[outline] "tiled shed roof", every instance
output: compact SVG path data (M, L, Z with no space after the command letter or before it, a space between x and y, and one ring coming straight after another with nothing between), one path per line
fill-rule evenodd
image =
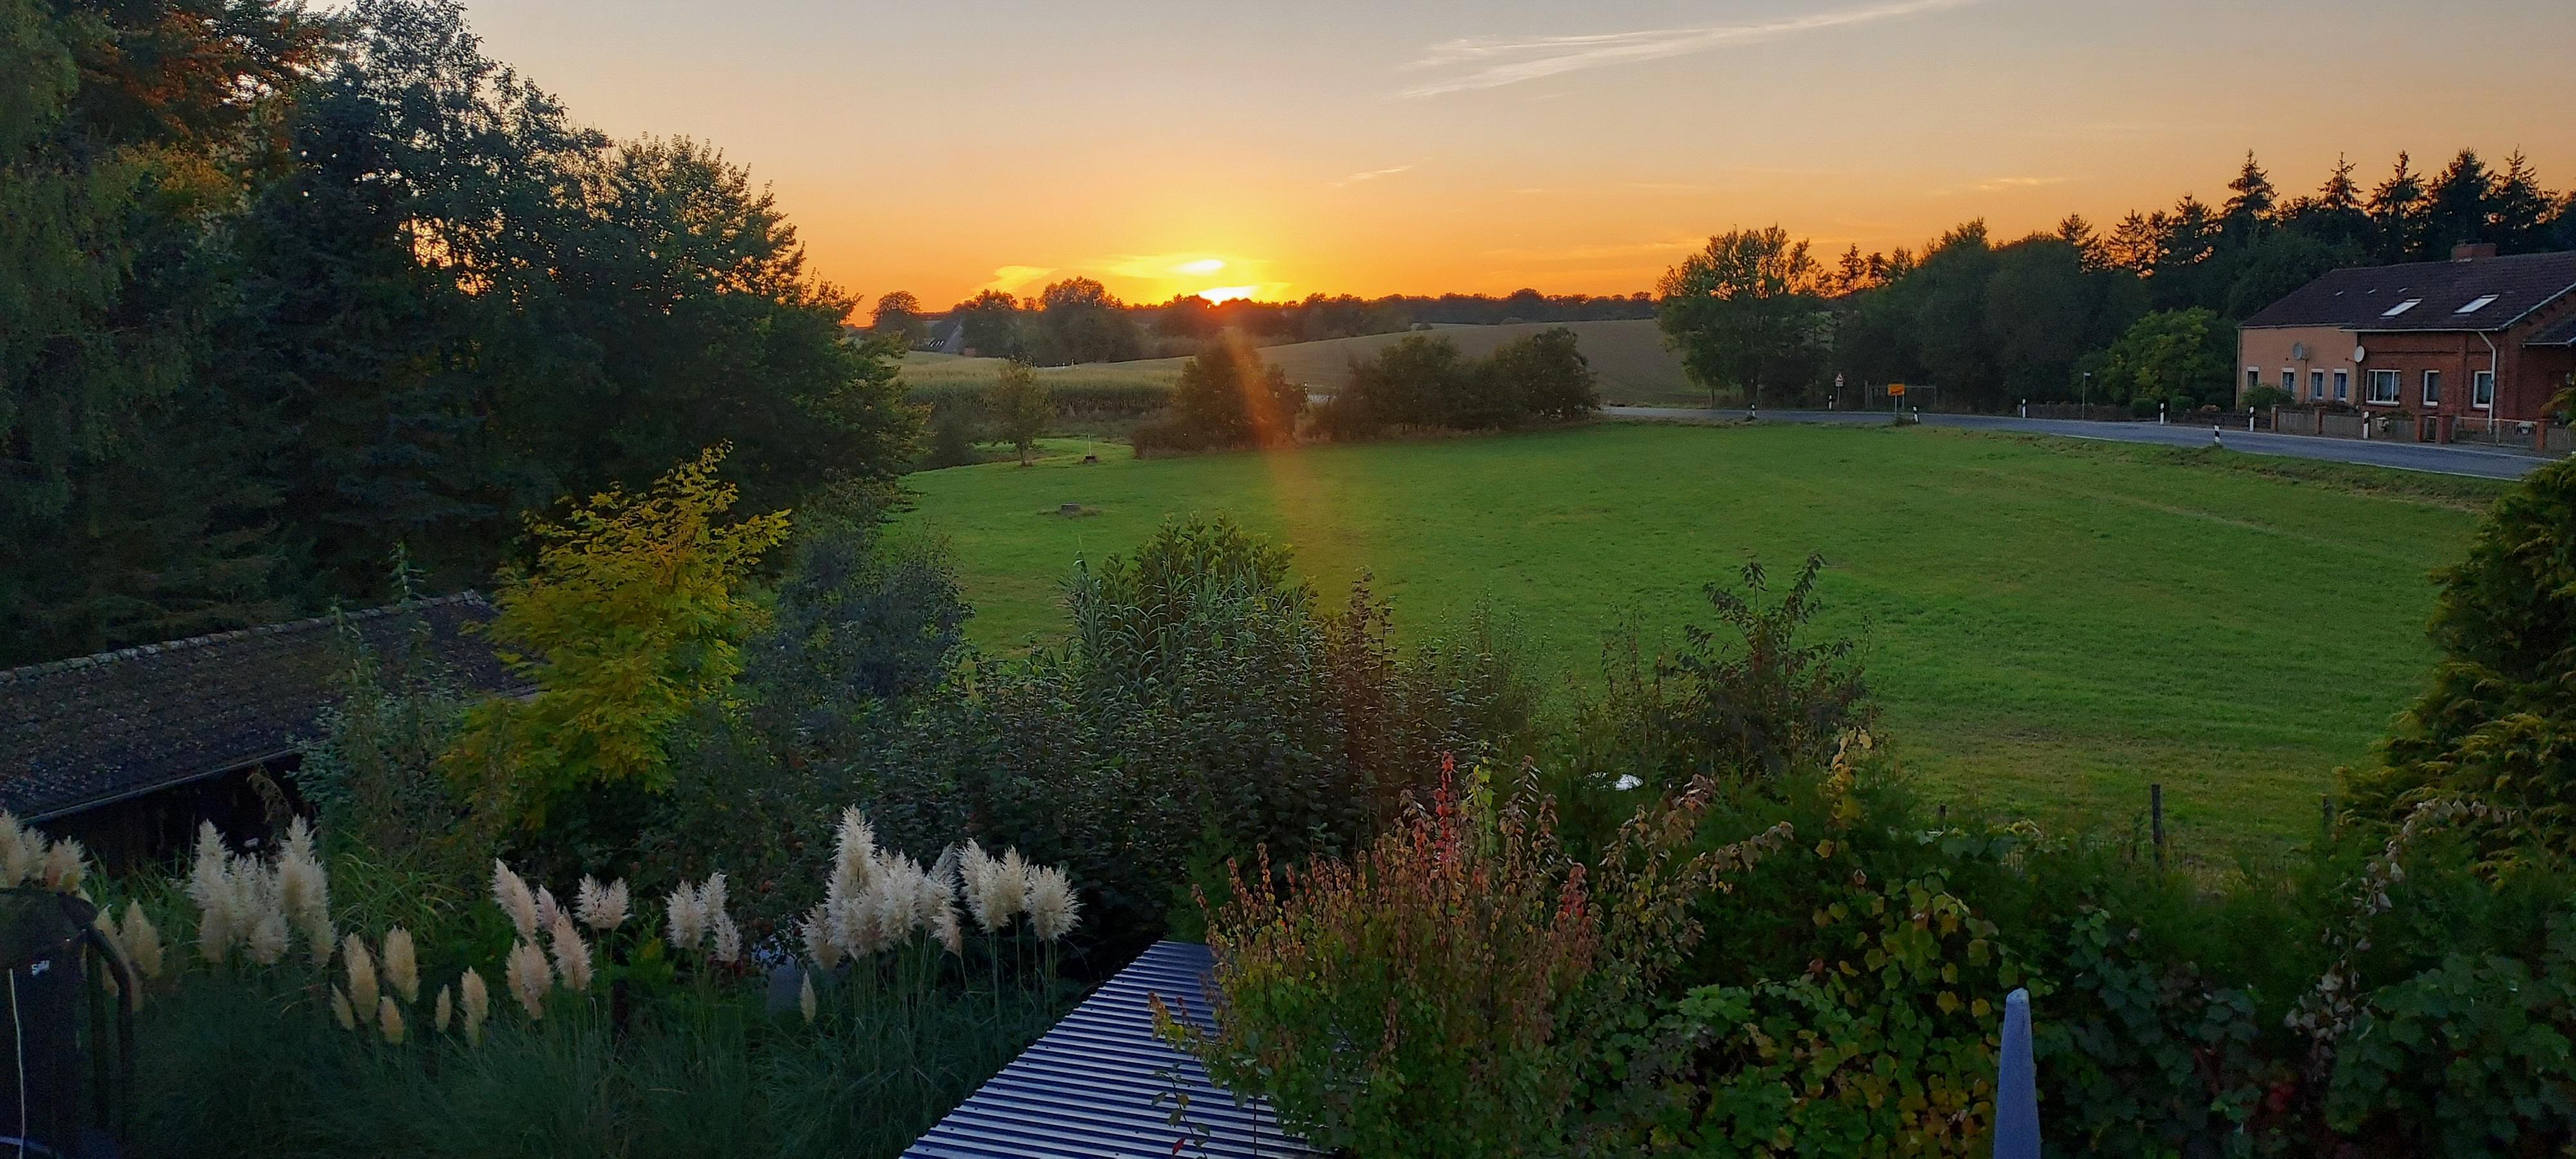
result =
M0 808L40 821L283 756L336 696L348 653L330 616L216 634L0 671ZM348 626L379 655L403 647L415 614L428 631L428 650L469 686L496 690L512 683L485 640L464 630L489 619L494 611L479 595L468 594L346 614Z
M2362 331L2492 331L2506 328L2538 308L2576 291L2576 251L2333 270L2244 320L2244 327L2331 326Z
M2576 315L2571 315L2555 324L2543 327L2524 342L2528 346L2543 346L2576 345Z
M1266 1102L1256 1099L1243 1106L1209 1080L1203 1065L1155 1036L1149 996L1160 995L1175 1015L1205 1027L1206 979L1213 957L1203 945L1163 941L1148 950L904 1152L907 1159L1168 1159L1177 1155L1218 1159L1293 1159L1320 1154L1282 1131ZM1174 1124L1173 1092L1189 1096L1182 1124Z

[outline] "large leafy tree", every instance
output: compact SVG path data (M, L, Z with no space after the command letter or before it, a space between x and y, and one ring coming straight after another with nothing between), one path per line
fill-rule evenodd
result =
M1803 240L1793 240L1778 226L1730 231L1710 238L1706 246L1666 273L1659 287L1658 321L1694 381L1709 389L1713 408L1720 388L1737 389L1749 398L1765 386L1794 393L1810 385L1822 369L1824 348L1822 269Z
M224 360L215 347L227 298L228 228L244 187L257 187L285 164L286 152L271 131L278 107L323 46L323 30L293 6L259 0L175 0L104 5L0 0L0 350L0 541L0 665L220 627L278 614L283 581L271 494L257 470L277 431L253 400L228 397L199 372Z
M1046 285L1039 298L1038 331L1040 360L1050 364L1065 364L1122 361L1136 358L1141 350L1135 324L1127 314L1124 304L1095 279L1077 277Z
M2129 399L2162 402L2181 409L2207 402L2227 402L2232 385L2229 368L2233 355L2234 332L2207 309L2156 312L2143 317L2109 348L2103 361L2102 381L2111 400Z

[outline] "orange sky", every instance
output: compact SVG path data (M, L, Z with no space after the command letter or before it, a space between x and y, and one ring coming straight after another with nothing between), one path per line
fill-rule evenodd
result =
M1088 273L1132 301L1232 286L1258 293L1635 292L1711 231L1777 222L1828 251L1907 245L1979 215L2003 236L2047 227L2071 210L2103 223L2191 191L2214 203L2250 147L2286 191L2312 189L2342 152L2375 184L2401 148L2432 169L2465 144L2497 160L2519 146L2554 189L2576 185L2576 85L2566 1L1885 0L1428 4L1064 1L922 5L814 0L466 0L487 47L612 135L681 134L711 140L775 189L824 275L865 296L908 288L936 309L986 286L1032 293L1048 279Z

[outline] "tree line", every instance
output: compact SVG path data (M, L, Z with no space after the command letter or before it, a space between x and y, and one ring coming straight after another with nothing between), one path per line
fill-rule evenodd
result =
M1939 385L1943 403L1994 410L2024 399L2192 406L2232 401L2235 328L2243 319L2330 269L2450 258L2456 244L2492 244L2505 255L2576 248L2576 195L2551 192L2518 150L2499 169L2465 148L2437 173L2424 174L2402 153L2386 178L2366 190L2349 161L2340 161L2314 193L2285 198L2251 153L2216 207L2186 193L2172 208L2128 213L2107 232L2072 214L2054 230L1998 243L1981 219L1960 225L1916 250L1864 254L1855 246L1829 261L1777 228L1730 231L1671 270L1659 286L1658 317L1695 380L1711 388L1792 403L1820 403L1841 373L1848 406L1858 389L1899 381Z
M711 145L670 137L616 141L578 124L558 100L483 52L455 0L363 0L327 16L281 0L153 0L119 5L0 0L0 64L21 96L0 109L0 537L0 665L255 623L386 595L387 558L399 547L434 587L480 583L520 553L522 517L564 499L642 483L718 441L733 444L732 473L755 503L781 507L824 487L881 485L910 460L917 421L895 387L895 343L846 333L854 299L808 272L795 231L765 191Z
M1039 294L1023 298L998 290L984 290L939 315L926 310L917 295L897 289L878 298L868 330L918 349L933 345L942 334L932 323L949 322L961 328L960 346L979 355L1019 359L1039 366L1121 361L1192 353L1221 332L1233 331L1268 345L1398 332L1435 324L1482 325L1652 318L1653 296L1546 295L1526 288L1505 296L1466 295L1362 297L1314 294L1295 302L1266 302L1237 298L1215 303L1197 295L1179 295L1161 304L1126 304L1095 279L1075 277L1048 284Z

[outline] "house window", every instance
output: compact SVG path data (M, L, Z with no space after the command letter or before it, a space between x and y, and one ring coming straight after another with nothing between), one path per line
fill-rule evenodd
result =
M2333 395L2335 402L2344 402L2350 399L2350 371L2339 369L2333 372L2334 390Z
M2310 392L2309 397L2312 402L2324 402L2326 397L2326 372L2322 370L2311 370L2310 375Z
M2298 385L2296 369L2285 368L2281 371L2280 380L2280 388L2284 394L2295 399Z
M2245 371L2245 390L2249 393L2261 387L2261 371L2257 368L2248 367Z
M2399 400L2401 374L2395 370L2374 369L2369 372L2367 401L2372 404L2395 405Z
M2497 295L2490 294L2479 297L2458 308L2454 314L2468 314L2477 312L2494 303L2497 299Z
M2382 317L2394 317L2406 312L2421 302L2421 298L2411 298L2403 301L2383 312Z
M2423 373L2422 404L2426 407L2439 407L2441 399L2441 382L2442 376L2440 371L2428 370Z
M2495 376L2493 371L2475 371L2473 375L2473 406L2480 409L2489 409L2493 407L2495 392Z

